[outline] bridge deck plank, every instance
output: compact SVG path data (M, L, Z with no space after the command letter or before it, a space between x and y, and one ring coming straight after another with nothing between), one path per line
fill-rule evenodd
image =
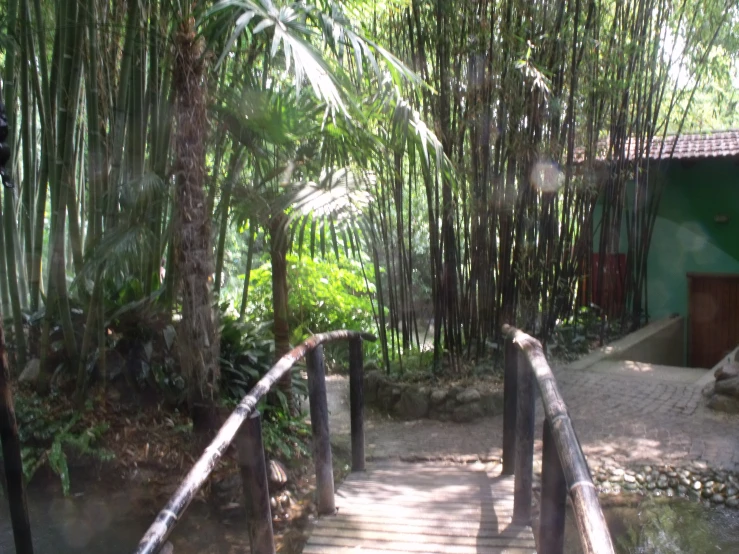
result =
M336 493L337 514L318 518L303 552L307 554L357 552L368 554L384 552L468 554L492 553L527 554L536 553L532 527L512 525L513 493L513 478L500 476L499 468L490 468L482 465L430 463L414 464L399 462L369 464L367 472L350 474Z

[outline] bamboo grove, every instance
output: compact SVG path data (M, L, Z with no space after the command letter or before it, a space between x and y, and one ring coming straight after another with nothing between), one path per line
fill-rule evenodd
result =
M1 8L2 98L8 107L12 156L8 168L16 187L4 190L1 233L0 307L9 318L15 364L22 368L29 356L41 358L40 388L47 387L61 352L82 396L92 357L104 365L107 330L113 320L162 328L179 313L186 374L195 385L192 400L208 396L218 381L218 327L213 305L224 300L223 275L245 274L242 294L232 302L243 318L254 256L263 253L271 259L276 354L288 350L286 253L359 258L368 280L385 362L421 345L430 320L436 361L447 351L453 368L465 357L485 355L504 321L534 330L543 337L580 303L591 252L613 249L613 229L628 221L627 304L617 311L630 326L649 312L645 290L646 255L661 191L654 164L642 154L655 139L680 129L709 57L737 25L736 6L728 0L697 3L693 0L474 0L422 0L284 2L276 0L225 0L218 2L95 0L6 0ZM593 244L593 213L599 197L603 212L600 244ZM227 238L236 232L244 254L236 263L228 256ZM670 37L681 37L687 53L677 62L670 50ZM691 86L678 86L671 69L681 63ZM638 207L624 202L627 183L636 182Z

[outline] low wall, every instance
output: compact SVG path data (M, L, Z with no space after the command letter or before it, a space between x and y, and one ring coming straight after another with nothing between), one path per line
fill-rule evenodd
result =
M649 323L644 327L572 363L569 367L573 369L585 369L604 359L617 360L625 360L666 366L685 367L686 361L685 319L681 316L672 316Z
M446 387L442 386L431 387L426 385L397 382L389 379L378 371L370 371L364 375L364 398L366 403L374 406L384 413L406 420L413 420L425 418L462 423L472 421L485 416L495 416L503 413L503 394L502 385L494 390L483 385L457 386Z

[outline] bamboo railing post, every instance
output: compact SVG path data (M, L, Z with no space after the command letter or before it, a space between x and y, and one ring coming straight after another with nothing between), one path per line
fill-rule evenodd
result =
M335 510L334 487L331 446L330 442L327 397L326 391L323 347L319 345L306 355L308 370L308 381L311 423L313 437L314 457L316 469L317 508L320 515L333 514Z
M515 524L530 525L531 519L533 468L534 430L534 379L533 372L522 350L517 349L517 401L516 424L516 446L514 484L514 501L513 520Z
M236 436L236 445L238 453L244 492L248 532L252 554L275 554L272 520L265 455L263 445L260 413L255 410L244 421Z
M25 491L20 442L15 414L10 382L10 374L5 342L4 331L2 325L2 313L0 313L0 440L2 447L5 480L16 553L21 554L33 554L32 538Z
M364 423L363 365L362 338L356 338L349 341L350 398L351 426L352 472L365 471L365 446Z
M538 545L540 554L562 554L564 545L565 517L567 490L565 477L552 433L549 421L545 418L543 434L541 508Z
M518 347L511 338L505 337L504 364L504 402L503 425L503 442L502 475L513 475L515 467L516 421L518 362Z

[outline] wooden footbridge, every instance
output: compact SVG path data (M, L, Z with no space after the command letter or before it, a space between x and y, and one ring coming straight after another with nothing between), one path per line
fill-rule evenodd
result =
M271 554L275 552L259 412L255 410L257 403L296 362L305 357L307 361L319 518L305 547L304 553L382 552L470 554L491 553L519 553L562 554L566 501L570 501L584 554L613 554L614 550L590 473L557 385L538 340L505 325L506 346L505 357L503 458L500 470L482 465L406 464L397 461L365 466L364 444L362 340L376 340L370 335L342 330L314 336L280 359L235 409L141 540L136 554L156 554L229 445L234 442L239 452L246 502L247 524L252 554ZM349 340L352 459L352 473L335 493L333 476L322 344L338 340ZM536 534L532 528L532 497L535 401L535 385L539 390L545 413L543 443L541 500Z
M336 514L319 519L304 550L304 554L359 552L365 553L384 552L476 554L504 552L520 554L536 552L531 526L513 524L513 477L501 476L499 467L490 469L469 464L413 463L396 462L370 465L365 472L352 473L341 485L336 495Z

